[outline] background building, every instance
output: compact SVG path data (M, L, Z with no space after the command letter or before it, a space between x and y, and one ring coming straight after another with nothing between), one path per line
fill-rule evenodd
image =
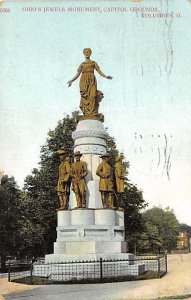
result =
M180 232L178 237L177 248L180 249L185 249L189 248L189 241L187 232Z

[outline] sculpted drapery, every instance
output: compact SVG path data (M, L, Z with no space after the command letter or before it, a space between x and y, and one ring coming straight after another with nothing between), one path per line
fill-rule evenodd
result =
M98 110L99 102L98 104L96 100L97 92L97 83L96 78L94 74L94 69L97 70L99 68L96 62L92 61L86 63L85 62L80 65L78 69L78 70L81 74L80 83L80 95L81 93L80 108L84 115L96 115L98 114Z
M81 97L80 104L80 108L85 116L97 116L98 114L99 103L103 98L103 93L97 89L97 82L94 73L95 69L102 77L109 79L113 79L112 78L111 76L106 76L100 69L98 65L95 61L90 60L90 57L92 52L90 48L85 48L83 52L85 56L85 61L81 63L79 67L75 76L68 82L68 86L70 87L71 86L73 81L75 81L81 74L80 81L80 91Z

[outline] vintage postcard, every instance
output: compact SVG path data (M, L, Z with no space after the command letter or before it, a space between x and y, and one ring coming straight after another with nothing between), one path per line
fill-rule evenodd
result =
M1 136L1 169L6 173L13 175L22 187L25 178L38 163L40 146L45 142L47 131L54 128L63 115L79 109L78 82L74 88L69 89L67 83L83 60L83 49L89 46L92 50L92 57L106 74L113 76L112 82L97 76L98 88L104 91L104 98L99 109L105 116L105 125L111 135L115 137L118 147L130 162L129 179L144 191L144 198L151 206L156 205L173 208L180 222L190 223L190 211L191 207L190 190L191 159L190 152L190 113L191 107L190 88L190 46L191 34L189 29L191 10L191 1L169 0L164 1L154 0L145 0L141 1L1 1L0 11L1 37L0 75L1 79Z
M0 172L14 177L19 186L23 187L25 178L30 175L33 168L38 168L41 146L45 144L48 132L56 127L59 120L75 111L79 110L80 100L78 79L68 88L68 83L80 68L84 60L83 48L91 48L91 59L96 62L95 70L100 70L110 78L103 78L96 72L98 90L103 91L104 97L99 106L99 112L104 115L104 125L110 135L114 137L117 147L130 163L128 181L143 191L143 196L150 209L154 206L173 210L179 222L191 225L190 213L191 209L191 128L191 94L190 90L191 74L191 56L190 52L191 38L191 0L78 0L41 0L0 0L0 117Z

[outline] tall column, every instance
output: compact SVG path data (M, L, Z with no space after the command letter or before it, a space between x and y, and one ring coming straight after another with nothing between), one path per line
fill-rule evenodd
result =
M87 119L85 120L81 120L78 122L76 130L74 131L72 135L74 142L74 152L79 150L82 155L83 153L81 160L87 163L88 170L88 174L85 179L87 184L86 201L86 208L101 208L102 206L101 196L99 190L99 178L96 174L97 168L101 161L100 156L101 155L106 153L106 148L107 134L101 121L92 119ZM71 193L70 206L73 209L76 205L75 197L73 193Z

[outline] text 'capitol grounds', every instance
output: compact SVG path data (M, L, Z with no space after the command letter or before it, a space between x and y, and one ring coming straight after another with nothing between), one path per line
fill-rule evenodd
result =
M96 7L91 7L75 6L71 6L67 7L63 6L51 7L40 7L42 6L37 7L30 6L28 7L23 7L22 10L24 12L70 12L91 12L95 13L96 12L100 13L105 12L105 13L120 12L135 12L133 13L142 12L159 12L159 9L156 7Z
M168 12L163 12L157 7L127 7L123 6L117 7L113 6L105 7L101 7L95 6L97 7L76 6L67 6L69 7L64 6L48 7L46 6L42 7L31 6L27 7L22 7L22 11L26 13L134 13L136 17L147 18L175 18L173 17L179 18L181 17L180 13L176 13L172 11Z

